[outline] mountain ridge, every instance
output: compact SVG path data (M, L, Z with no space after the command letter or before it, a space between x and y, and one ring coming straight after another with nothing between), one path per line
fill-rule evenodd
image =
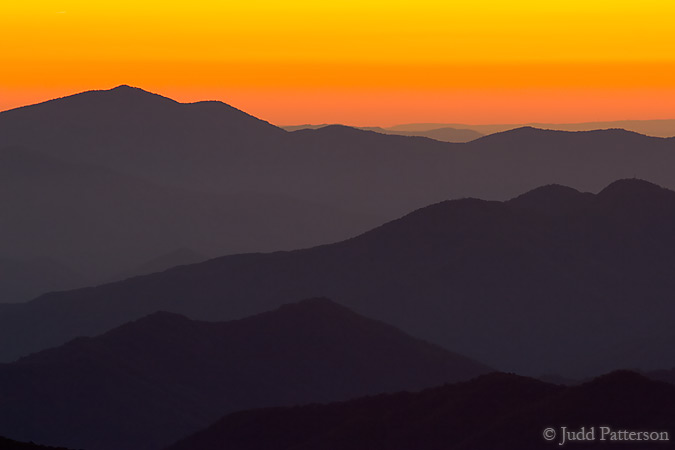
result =
M77 116L56 107L71 100L67 97L54 102L54 111L44 115L39 107L30 108L18 119L11 110L0 115L0 145L19 144L72 161L82 161L106 167L160 184L216 193L228 193L251 190L282 195L378 217L383 222L430 203L450 198L474 197L504 200L541 185L553 183L568 185L580 190L595 192L613 180L635 175L675 189L675 179L663 169L675 163L674 140L655 140L645 137L625 139L623 132L548 134L544 132L519 132L527 136L494 136L462 144L445 143L428 139L350 131L345 127L338 132L330 127L315 132L287 132L238 111L232 117L210 111L212 102L197 106L169 101L152 114L144 114L141 108L132 108L122 114L105 117L106 107L91 107ZM123 92L154 96L131 87L113 91L96 91L94 97L124 97Z
M484 125L474 124L446 124L442 123L430 124L404 124L391 127L389 128L394 131L400 130L405 131L425 131L436 128L449 126L456 128L462 128L476 131L485 134L491 134L525 126L564 131L586 131L600 129L606 129L619 128L637 132L645 135L657 137L671 137L675 136L675 119L649 119L645 120L630 120L604 121L573 123L532 123L510 124L488 124Z
M451 348L495 367L537 376L546 372L577 379L624 367L652 370L670 366L669 358L675 354L665 346L672 331L665 321L672 309L666 293L675 288L670 272L675 269L675 258L667 251L675 222L675 198L650 194L658 188L639 189L634 200L616 202L602 195L580 194L556 203L543 196L525 208L517 203L468 199L448 201L426 207L353 238L337 243L295 251L227 256L103 286L42 296L24 305L0 311L0 342L14 343L0 347L5 360L63 342L77 335L96 334L157 310L169 310L197 319L237 319L279 306L293 298L329 296L360 313L388 322L418 337ZM646 336L650 336L650 353L632 350ZM552 212L546 209L555 204L563 206ZM571 337L569 326L577 331Z
M26 356L13 363L0 365L0 434L20 439L94 450L152 450L168 444L180 437L207 425L224 413L248 408L343 400L364 395L425 388L444 382L468 379L492 370L478 362L409 336L393 327L355 313L327 299L311 299L235 321L223 322L195 321L176 313L156 312L95 337L79 337L61 346Z
M0 147L0 197L5 213L1 226L4 233L14 238L0 242L0 259L25 260L54 259L82 276L72 284L56 284L38 269L32 270L34 281L12 288L18 294L7 301L26 301L46 291L36 291L37 286L71 288L113 280L119 276L131 276L168 267L155 259L159 255L165 255L179 247L193 248L206 259L211 256L254 251L300 248L342 239L359 232L378 222L374 218L277 194L261 194L254 191L229 194L207 193L157 184L147 180L83 162L72 162L21 147ZM184 255L174 261L194 262L199 256ZM16 285L18 278L2 280L5 285ZM140 264L146 261L152 263L147 268Z
M225 416L207 428L177 442L165 450L214 450L226 447L233 450L261 450L272 447L279 450L345 450L378 449L407 450L413 448L463 450L473 449L536 450L561 446L563 427L571 430L599 428L599 424L617 429L664 431L672 435L672 418L675 414L675 387L647 379L634 373L616 371L579 386L563 387L511 374L497 373L480 376L470 381L433 388L416 393L404 393L367 397L339 403L243 411ZM603 448L608 444L599 440L599 431L596 440L584 443L584 448ZM644 442L621 442L625 448L645 449ZM549 428L554 431L552 440L546 440L541 434Z

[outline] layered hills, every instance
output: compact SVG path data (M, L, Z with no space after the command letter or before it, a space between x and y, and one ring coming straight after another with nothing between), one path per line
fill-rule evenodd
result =
M392 324L413 335L450 348L497 368L537 376L545 373L580 378L622 368L653 370L671 367L675 357L670 319L675 311L671 296L674 289L675 254L671 251L675 224L675 193L644 181L631 179L615 182L596 195L558 186L543 187L506 202L466 199L443 202L421 209L357 237L339 243L296 251L228 256L99 287L49 294L13 308L0 310L0 353L5 361L84 335L93 335L159 310L173 311L195 319L228 320L261 312L302 297L327 296L361 313Z
M0 434L21 440L93 450L157 449L210 424L225 413L250 408L343 400L365 395L404 390L417 390L446 382L466 380L492 370L480 363L411 337L392 327L359 315L326 299L312 299L281 307L274 311L232 322L198 322L173 313L158 312L93 338L78 338L62 346L27 356L11 364L0 365Z
M225 448L233 450L261 450L266 449L293 450L408 450L414 448L453 450L541 450L565 447L600 448L615 445L621 448L640 449L655 447L672 448L673 424L675 417L675 386L649 380L631 372L614 372L577 387L563 387L513 375L494 373L467 382L426 390L419 393L404 393L369 397L341 403L245 411L228 415L206 429L182 440L168 449L173 450L215 450Z
M9 208L0 220L0 230L14 238L2 242L0 258L17 261L54 259L85 279L65 286L90 285L113 279L117 274L133 274L132 269L183 247L208 257L238 253L304 248L347 238L434 202L465 197L504 200L543 185L555 183L594 193L617 179L637 177L675 189L675 178L669 169L675 164L675 139L652 138L619 130L567 132L522 128L480 138L467 143L453 144L420 137L397 136L337 126L288 132L221 102L180 103L127 85L105 91L93 91L0 113L0 153L2 172L0 195ZM36 291L23 284L6 292L0 301L25 301ZM38 271L28 275L42 291L61 289Z
M4 235L13 237L0 241L0 254L5 260L22 261L53 260L52 269L44 264L23 264L0 274L0 301L27 301L47 291L79 287L111 280L118 276L148 273L144 263L183 247L211 256L250 251L302 248L346 238L376 224L372 218L278 195L241 192L230 194L213 194L157 185L151 182L91 164L69 162L23 148L10 147L0 150L0 202L3 206L0 229ZM58 282L51 272L63 273Z

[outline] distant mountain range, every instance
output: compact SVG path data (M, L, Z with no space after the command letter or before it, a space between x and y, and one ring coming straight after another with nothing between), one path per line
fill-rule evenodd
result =
M154 269L171 267L164 264L142 267L147 262L168 254L180 247L194 248L202 260L212 256L248 251L303 248L349 237L379 223L374 218L273 194L240 193L232 194L210 194L173 187L165 187L108 169L88 164L68 162L21 148L0 149L0 203L3 209L0 225L3 235L13 237L0 241L0 262L13 260L14 269L0 272L0 301L26 301L48 291L79 287L146 273ZM177 262L196 262L189 259ZM46 260L52 264L37 263Z
M622 129L570 132L500 125L495 128L424 124L366 129L335 126L287 131L219 102L180 103L127 85L107 91L94 91L0 113L0 307L0 437L0 449L41 448L32 442L93 450L156 450L186 438L169 449L381 450L512 450L561 447L541 436L545 429L589 427L674 432L675 410L675 332L675 276L675 138L650 137ZM668 137L675 121L569 124L576 129L621 127ZM536 377L540 380L502 373L486 374L494 369ZM619 368L646 374L621 371L583 382ZM539 380L570 382L569 388Z
M82 286L87 283L85 277L70 268L61 262L50 259L16 260L0 258L0 302L12 300L13 301L28 300L46 292L64 290Z
M532 127L549 130L570 131L585 131L615 129L621 129L655 137L675 137L675 119L661 120L631 120L570 123L537 123L503 124L472 125L462 124L418 123L404 124L386 128L387 131L393 134L400 133L425 133L433 130L449 128L468 130L487 135L524 127Z
M570 123L532 123L510 124L490 124L482 125L431 123L417 123L405 124L388 127L353 127L358 129L393 135L426 137L440 141L456 143L464 143L472 141L486 135L504 132L525 127L531 127L545 130L568 131L572 132L619 129L649 136L666 138L675 136L675 119L667 119L665 120L634 120ZM329 126L329 124L314 125L310 124L303 125L283 126L282 128L288 131L296 131L306 129L317 129Z
M66 286L100 283L178 248L189 248L208 257L236 253L304 248L345 239L420 207L443 200L470 197L503 200L539 186L555 183L594 193L619 178L638 177L675 189L675 139L651 138L620 130L572 133L523 128L480 138L464 144L453 144L420 137L395 136L338 126L288 132L220 102L181 103L135 88L123 86L107 91L93 91L0 113L0 196L5 212L0 219L0 231L14 238L0 242L0 259L22 261L51 259L85 279ZM0 301L27 300L35 288L18 285ZM43 289L61 289L36 273L31 277Z
M462 128L446 127L441 126L428 129L410 130L401 130L394 127L390 128L374 127L353 127L361 130L393 135L425 137L439 141L455 143L462 143L469 142L485 135L471 129ZM327 123L320 125L307 125L287 126L281 127L288 131L296 131L308 129L320 129L329 126Z
M675 429L675 386L650 380L629 372L615 372L577 387L565 387L507 374L489 374L471 381L427 390L419 393L405 393L376 396L340 403L254 410L230 414L206 429L180 441L167 450L336 450L413 450L541 450L565 447L594 448L620 447L629 449L672 448L672 441L611 441L613 432L651 432L659 439L666 433L671 440ZM584 427L587 442L563 440L564 429L577 434ZM553 439L546 441L544 433Z
M205 255L188 248L183 247L151 259L137 266L119 273L112 277L110 281L122 280L136 276L144 275L164 271L177 266L199 263L210 259Z
M76 339L60 347L33 354L14 363L0 365L0 434L17 439L90 450L151 450L159 448L212 423L225 413L250 408L343 400L369 394L421 389L448 382L466 380L491 371L487 366L409 336L390 326L358 315L326 299L312 299L284 306L277 310L232 322L197 322L175 314L160 312L124 325L98 337Z
M451 123L416 123L404 124L388 127L353 127L358 129L393 135L426 137L444 142L463 143L470 142L483 136L512 130L525 127L531 127L545 130L568 131L572 132L620 129L654 137L661 137L665 138L675 136L675 119L667 119L663 120L634 120L570 123L539 123L535 122L516 124L495 124L475 125ZM283 126L282 128L288 131L296 131L306 129L317 129L329 126L329 124L314 125L310 124L303 125Z
M675 307L670 294L675 291L675 241L675 193L644 181L631 179L614 182L596 195L560 186L545 186L506 202L467 199L444 202L423 208L357 237L338 243L298 251L228 256L103 286L45 295L28 303L0 309L0 354L5 361L64 342L77 336L97 334L160 309L199 319L226 320L254 314L300 298L327 296L367 316L390 323L413 335L444 346L500 369L536 376L546 374L582 378L621 368L653 370L671 367L675 359L673 318Z
M255 192L342 205L389 216L401 214L436 200L469 196L504 199L544 184L558 183L593 192L616 179L634 175L670 187L675 187L675 177L662 169L662 163L671 161L675 140L650 138L618 130L611 130L583 133L567 133L526 128L479 139L467 144L451 144L411 137L393 136L336 126L290 133L220 102L203 102L184 104L135 88L121 86L108 91L93 91L0 113L0 146L22 146L62 160L100 166L163 185L217 193Z

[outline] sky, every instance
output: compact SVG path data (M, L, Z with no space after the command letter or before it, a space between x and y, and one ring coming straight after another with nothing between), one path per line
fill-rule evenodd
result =
M564 0L532 1L464 0L369 1L365 0L330 2L290 0L205 1L139 0L36 0L0 2L0 111L84 91L127 84L183 101L220 100L275 124L340 123L363 126L423 122L484 124L489 123L574 122L607 120L675 118L675 2L658 0L627 1Z

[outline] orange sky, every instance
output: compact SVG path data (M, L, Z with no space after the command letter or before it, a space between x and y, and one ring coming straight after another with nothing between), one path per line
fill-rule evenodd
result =
M0 6L0 110L92 89L105 89L127 83L183 101L218 99L277 124L341 122L356 125L388 125L411 122L509 123L516 122L573 122L603 120L675 118L675 2L657 1L481 1L344 1L329 4L312 1L288 1L250 0L239 4L223 1L129 1L37 0Z

